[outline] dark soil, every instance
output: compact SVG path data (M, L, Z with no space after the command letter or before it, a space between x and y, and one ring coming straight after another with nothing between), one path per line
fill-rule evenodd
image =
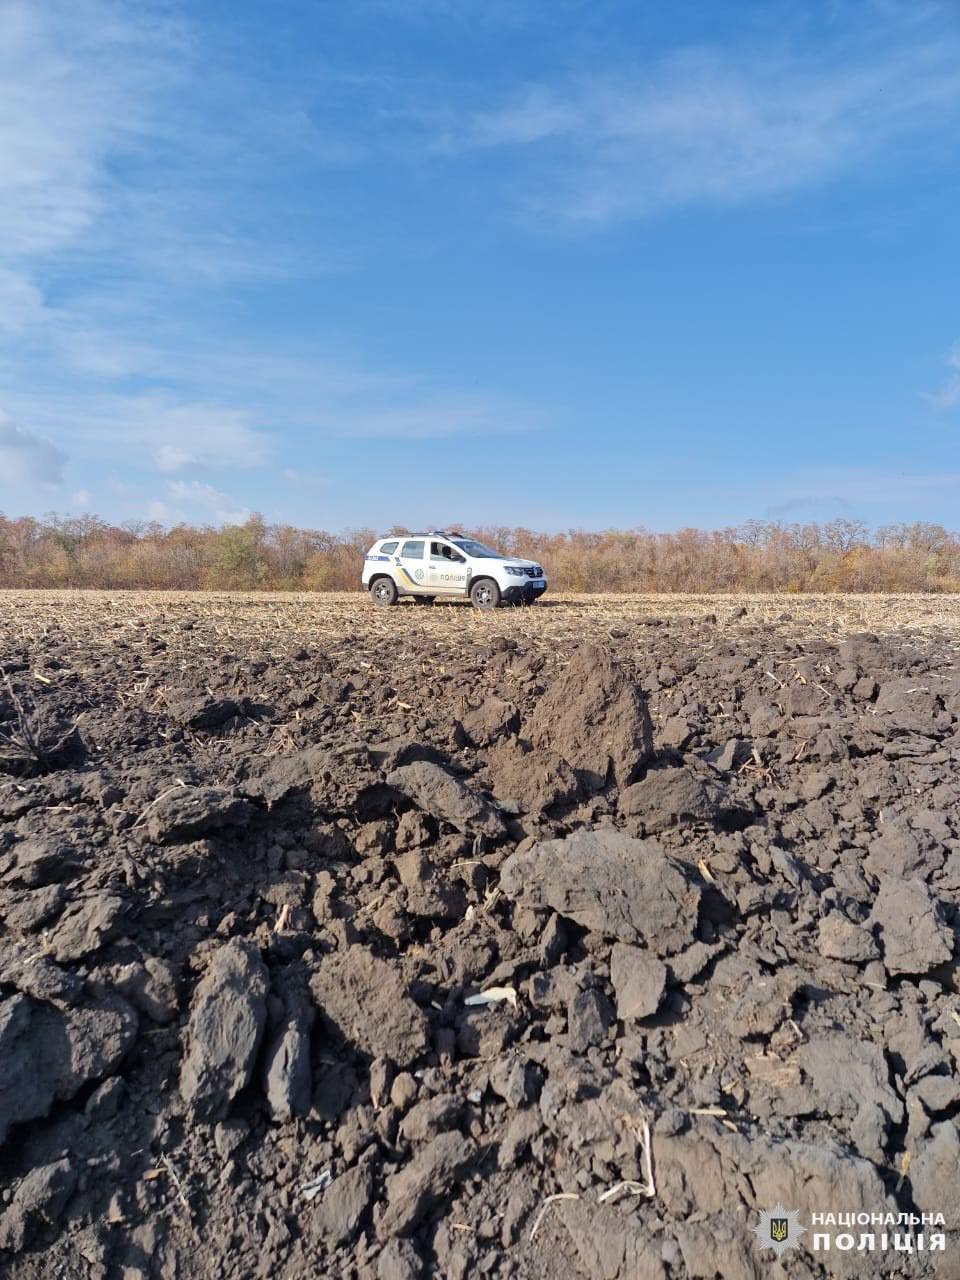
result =
M645 618L552 633L547 609L530 628L512 611L479 622L465 612L404 609L319 636L291 610L269 628L270 602L208 617L201 604L172 602L138 613L129 604L60 626L49 613L0 630L0 1008L0 1268L18 1280L290 1277L608 1280L827 1275L960 1275L952 1232L945 1254L814 1255L808 1235L779 1262L752 1235L761 1213L781 1203L810 1228L810 1213L944 1213L951 1228L960 1176L960 950L960 682L955 631L935 627L849 634L827 626L760 623L717 601L714 616Z

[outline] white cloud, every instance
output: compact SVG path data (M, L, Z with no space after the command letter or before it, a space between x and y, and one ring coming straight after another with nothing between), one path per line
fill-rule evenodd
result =
M332 483L331 478L327 475L314 470L302 470L288 467L281 470L281 477L291 485L309 489L325 488Z
M61 451L48 441L11 423L5 415L0 414L0 485L44 485L54 486L62 482L62 472L66 457Z
M156 497L138 504L148 519L169 525L180 522L195 523L202 520L211 521L217 524L242 524L249 518L252 512L210 484L194 480L179 480L167 483L165 498Z
M164 444L155 450L154 456L157 468L162 471L168 472L180 470L197 460L190 452L174 445Z
M918 503L923 499L941 492L956 492L960 486L960 472L891 472L855 467L798 469L790 475L794 491L767 510L783 513L794 503L807 505L823 501L845 507L854 502L877 502ZM783 477L771 477L767 484L767 492L784 491Z
M960 343L956 343L948 355L945 363L950 372L944 385L936 392L926 397L937 409L946 410L960 406Z
M44 319L48 313L41 291L26 274L0 266L0 335L7 337L23 332Z
M756 48L739 54L702 49L682 51L656 66L628 73L585 76L558 85L532 84L503 107L475 114L442 139L442 149L510 148L521 153L539 189L547 182L547 195L530 200L537 209L557 211L572 219L599 222L691 203L734 204L810 186L856 167L913 135L947 127L960 110L960 46L942 31L925 42L903 43L894 34L882 51L839 49L819 62Z
M132 433L138 440L150 442L150 450L157 469L168 472L180 470L189 465L213 465L230 468L256 467L267 459L269 450L265 439L252 424L251 415L242 410L203 402L180 402L159 394L119 399L116 406L124 416L125 424L121 429Z
M179 23L174 5L140 5L130 0L0 0L0 336L9 340L0 362L0 402L34 438L30 475L57 475L65 453L87 464L142 468L170 476L259 467L271 459L283 430L302 435L421 437L504 430L540 425L524 406L432 384L415 371L373 371L354 359L279 349L258 336L251 351L225 341L207 305L237 279L339 268L343 257L326 246L271 234L278 204L263 196L263 175L274 171L283 155L307 169L351 158L315 127L298 97L314 90L295 84L288 92L265 76L236 73L207 22ZM28 453L21 441L15 450L21 475ZM204 306L192 306L198 289Z
M88 490L77 490L70 495L70 502L72 507L77 508L84 508L89 507L92 495Z
M212 514L219 523L230 524L241 524L251 516L251 510L236 503L228 496L207 483L192 480L171 482L168 486L169 493L175 500L195 509L207 511Z
M255 425L252 413L214 402L187 399L168 393L145 393L138 395L104 394L77 398L70 392L6 393L5 402L21 421L29 421L32 428L57 439L71 439L73 453L87 460L123 461L144 465L151 470L172 473L189 466L215 466L221 468L252 468L265 462L272 453L268 439Z
M403 402L385 404L347 402L315 413L314 423L325 434L355 438L426 439L468 434L497 434L541 429L545 424L545 417L528 406L492 396L436 395L427 390L419 397L405 397Z
M0 5L0 242L6 255L20 257L60 250L75 243L105 211L111 191L107 157L130 146L147 125L147 104L152 100L151 85L171 33L158 18L100 0L4 0Z
M344 269L344 255L327 246L301 252L266 233L272 206L263 200L259 176L273 168L282 149L308 148L315 132L298 104L253 78L233 78L221 40L213 50L203 47L203 22L178 20L174 5L111 0L0 0L0 335L31 331L31 342L45 341L56 359L81 374L107 380L152 372L156 359L150 339L129 337L152 329L154 317L196 291L231 281ZM43 296L52 265L56 265L60 297L54 309Z
M157 367L159 355L153 345L98 327L89 314L61 312L55 326L51 326L51 337L64 361L73 370L80 374L107 381L148 374Z
M269 462L278 451L277 437L265 424L278 422L297 437L361 439L423 439L465 435L488 435L540 430L550 424L549 416L518 399L481 393L441 389L423 377L368 375L354 366L312 368L290 360L279 362L287 377L274 377L270 363L260 371L253 357L247 378L232 389L249 407L241 409L217 399L195 400L166 391L131 395L103 394L78 398L70 392L6 393L5 404L18 418L55 440L70 440L70 453L89 461L134 464L171 476L195 468L214 471L253 469ZM289 466L291 455L289 445L280 464Z

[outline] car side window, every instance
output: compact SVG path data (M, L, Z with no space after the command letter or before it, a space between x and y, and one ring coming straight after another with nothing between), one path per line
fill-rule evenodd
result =
M398 545L398 541L391 541L381 544L380 551L383 554L391 555L395 552Z
M407 559L422 559L424 555L425 542L421 540L415 541L407 541L404 543L400 553L401 557Z
M465 563L464 558L455 551L447 544L432 542L431 547L430 556L431 560L437 560L447 563Z

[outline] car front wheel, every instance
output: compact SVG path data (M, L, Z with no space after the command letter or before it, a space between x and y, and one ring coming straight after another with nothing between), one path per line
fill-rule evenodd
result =
M475 607L485 610L494 609L499 606L501 597L500 590L496 582L488 578L483 578L474 582L470 590L470 598Z
M379 606L391 606L397 604L398 592L396 585L390 577L380 577L373 582L370 589L372 599Z

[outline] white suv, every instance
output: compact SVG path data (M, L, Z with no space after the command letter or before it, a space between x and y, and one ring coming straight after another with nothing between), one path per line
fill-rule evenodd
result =
M393 606L401 595L411 595L416 602L429 603L438 598L469 598L477 608L494 609L502 603L531 604L545 592L547 585L543 568L532 561L505 556L460 533L433 532L379 539L365 556L362 582L378 605Z

